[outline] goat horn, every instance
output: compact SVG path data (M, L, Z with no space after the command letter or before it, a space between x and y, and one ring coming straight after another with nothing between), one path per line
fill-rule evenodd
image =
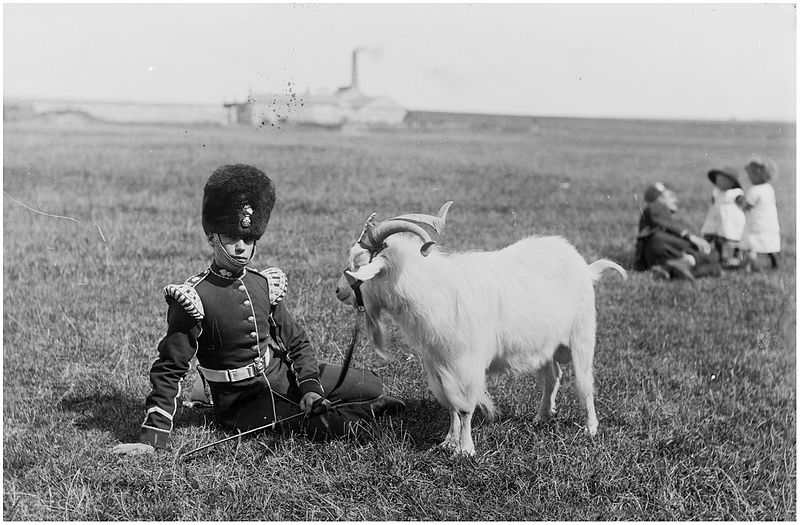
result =
M446 215L453 201L447 201L440 209L436 216L425 214L407 214L396 217L392 220L402 220L429 226L435 231L437 235L441 235L444 232Z
M368 224L364 232L359 240L359 244L366 249L373 251L380 249L386 239L390 236L397 233L406 232L415 234L423 240L423 244L420 251L423 256L429 255L431 248L435 243L427 232L421 227L414 223L401 220L392 219L384 221L373 226Z

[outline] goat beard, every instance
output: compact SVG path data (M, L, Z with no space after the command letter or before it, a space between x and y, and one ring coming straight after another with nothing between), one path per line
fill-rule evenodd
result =
M385 347L384 328L383 324L380 320L380 312L374 313L368 311L366 315L366 324L368 332L377 353L380 357L388 361L394 360L395 355L387 351Z

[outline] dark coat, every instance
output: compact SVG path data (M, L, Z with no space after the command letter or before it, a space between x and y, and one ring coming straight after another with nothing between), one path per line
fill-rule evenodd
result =
M668 259L679 258L684 252L693 254L697 251L688 240L689 230L686 224L681 220L661 202L652 202L642 210L637 237L636 252L634 262L634 270L644 271L656 264L660 264Z
M695 277L712 276L720 275L720 268L718 262L718 255L712 250L712 254L702 254L688 239L689 231L688 225L662 203L658 202L651 202L642 212L639 223L639 231L637 235L636 250L634 261L634 271L645 271L656 265L661 264L672 259L679 259L685 254L693 255L696 265L692 268L692 273Z

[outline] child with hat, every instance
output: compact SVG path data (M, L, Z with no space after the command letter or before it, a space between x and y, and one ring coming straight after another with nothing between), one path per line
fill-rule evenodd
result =
M701 235L715 247L719 255L719 261L725 267L734 268L739 266L740 261L738 257L739 247L745 223L745 214L737 204L737 198L743 197L744 193L738 179L738 173L734 168L726 167L721 169L713 169L708 172L708 178L714 186L712 190L711 205L708 210L704 223L701 229Z
M257 242L265 232L275 200L274 182L261 171L251 166L238 164L223 166L214 171L205 185L202 207L202 225L214 253L210 266L180 284L168 285L164 290L168 306L166 335L158 345L158 356L150 371L151 391L145 402L145 417L137 443L118 444L111 452L122 454L146 453L168 444L184 378L194 357L198 362L197 369L209 387L217 421L225 429L245 431L293 416L283 427L304 432L313 440L346 435L354 423L371 420L386 412L396 411L404 406L401 401L382 394L382 383L374 373L351 368L341 382L341 367L318 362L305 331L292 317L284 302L287 291L286 275L277 267L259 271L249 266L255 254Z
M686 279L692 281L696 278L711 275L719 275L720 268L715 256L711 255L712 249L706 240L690 232L688 227L678 216L678 199L674 190L661 182L657 182L645 189L644 198L647 205L641 212L634 264L634 269L638 271L651 270L656 277L667 278Z
M749 179L752 185L743 197L738 198L737 202L746 213L746 221L743 234L742 249L748 254L747 268L758 272L758 254L768 254L772 268L778 268L778 256L781 246L775 191L773 187L769 182L775 176L776 170L771 160L755 157L745 167Z

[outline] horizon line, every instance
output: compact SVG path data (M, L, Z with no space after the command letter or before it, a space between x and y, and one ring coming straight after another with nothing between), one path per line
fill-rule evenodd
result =
M491 116L525 118L555 119L598 120L642 121L691 122L712 122L761 123L796 124L796 119L759 118L721 117L660 116L600 116L541 114L454 110L436 109L423 109L405 108L407 112L478 116ZM209 107L223 107L223 105L238 102L221 102L217 103L205 102L193 102L135 101L88 99L61 97L38 97L9 95L3 94L3 105L9 102L29 102L111 104L138 106Z

